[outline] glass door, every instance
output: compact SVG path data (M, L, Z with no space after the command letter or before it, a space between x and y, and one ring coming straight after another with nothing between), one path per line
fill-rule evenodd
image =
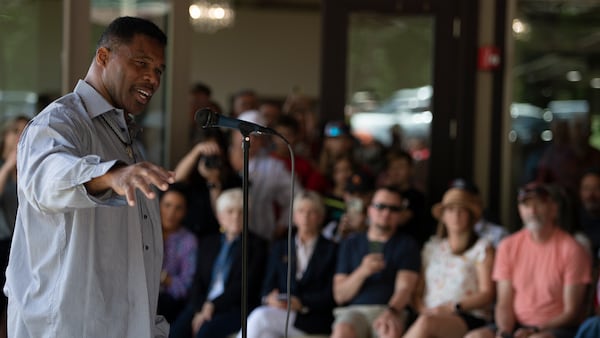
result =
M392 147L405 150L413 156L416 170L415 185L422 190L426 191L427 183L431 123L433 118L433 89L434 21L433 16L402 16L381 14L372 12L352 12L349 17L347 64L347 87L345 113L355 135L364 146L368 147L378 143L388 148Z

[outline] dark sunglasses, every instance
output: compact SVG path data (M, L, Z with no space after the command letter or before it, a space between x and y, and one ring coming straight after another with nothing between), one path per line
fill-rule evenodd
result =
M371 206L376 209L380 211L385 210L383 209L388 209L392 212L398 212L403 210L405 208L402 206L390 205L382 203L372 203Z

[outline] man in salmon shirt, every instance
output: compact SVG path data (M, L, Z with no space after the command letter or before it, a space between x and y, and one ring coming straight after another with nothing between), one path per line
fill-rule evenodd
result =
M551 186L537 183L530 183L520 189L518 197L518 210L524 225L523 229L504 239L499 245L492 278L497 282L497 302L495 310L495 324L470 332L465 338L500 337L563 338L575 336L584 309L586 288L591 281L591 259L582 246L570 235L559 227L559 200Z

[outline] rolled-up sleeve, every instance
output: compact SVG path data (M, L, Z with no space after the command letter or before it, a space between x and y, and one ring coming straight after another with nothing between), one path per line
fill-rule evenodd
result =
M113 160L103 161L97 154L80 154L77 149L91 148L91 146L76 146L91 142L86 135L91 135L92 124L87 125L71 117L70 111L66 109L57 109L54 114L49 114L40 119L35 119L29 124L20 140L18 149L17 162L20 183L23 187L24 196L31 205L43 212L53 213L70 211L76 209L93 207L103 203L114 205L124 205L125 201L111 193L101 196L90 197L85 188L84 184L94 178L104 175L117 161ZM78 134L74 134L72 124L78 124ZM81 132L89 129L89 133ZM70 119L69 123L63 119Z

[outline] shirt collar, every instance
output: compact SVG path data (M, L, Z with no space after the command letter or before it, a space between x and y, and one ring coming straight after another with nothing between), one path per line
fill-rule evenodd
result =
M74 90L79 95L83 102L89 115L92 119L108 112L113 111L115 112L115 116L121 127L129 129L130 138L135 138L142 128L136 124L132 117L124 114L124 110L116 108L109 103L93 86L83 80L79 80Z
M298 247L302 247L307 249L308 250L312 250L315 246L318 239L318 236L305 243L302 243L302 242L297 234L295 237L295 242Z
M74 90L74 92L78 94L82 100L91 119L108 112L114 110L121 113L121 116L123 116L123 109L118 109L113 106L93 87L88 83L83 80L79 80Z
M223 243L221 244L229 242L227 240L227 237L225 233L221 233L221 241ZM234 244L240 241L241 237L241 234L239 234L234 240L229 243Z

